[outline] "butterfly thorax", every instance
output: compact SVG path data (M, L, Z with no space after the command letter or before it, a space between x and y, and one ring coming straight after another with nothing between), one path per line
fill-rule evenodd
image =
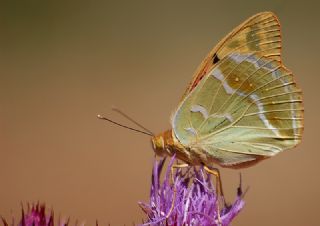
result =
M166 131L156 136L152 137L152 142L153 148L155 152L158 156L171 156L176 155L177 159L179 159L187 163L193 163L193 165L195 160L194 160L190 154L190 150L186 150L188 149L182 145L175 137L171 129Z

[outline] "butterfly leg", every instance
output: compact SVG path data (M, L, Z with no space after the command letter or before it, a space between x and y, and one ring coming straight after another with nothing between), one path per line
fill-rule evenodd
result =
M176 186L174 182L174 169L180 169L184 168L189 167L189 165L185 163L186 164L177 164L172 166L171 169L171 180L172 184L174 187L174 191L172 203L169 211L166 216L166 218L170 218L169 217L171 214L174 208L174 207L176 196L177 191L176 190Z
M216 177L216 182L217 200L217 204L218 220L218 224L221 225L222 225L220 214L220 203L219 201L221 196L223 198L224 206L228 206L227 205L225 201L222 186L220 171L216 168L209 168L206 166L204 166L204 170L208 173Z
M174 175L173 177L174 173L174 169L180 169L189 167L190 166L186 163L182 163L184 164L176 164L171 167L171 181L173 185L174 183Z

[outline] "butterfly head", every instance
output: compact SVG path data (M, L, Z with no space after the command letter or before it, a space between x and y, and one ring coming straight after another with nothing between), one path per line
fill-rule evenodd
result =
M152 146L155 152L158 156L163 156L165 153L165 142L164 138L162 134L159 135L155 136L154 136L151 138Z

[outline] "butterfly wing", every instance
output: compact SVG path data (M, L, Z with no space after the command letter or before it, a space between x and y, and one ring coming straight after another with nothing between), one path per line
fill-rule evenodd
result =
M244 53L251 52L255 52L273 59L280 61L281 42L280 25L276 16L270 12L262 12L251 17L237 27L216 45L199 66L194 75L192 80L185 92L184 97L193 90L202 78L222 59L234 52Z
M301 91L294 82L292 73L282 65L280 61L272 57L268 57L253 52L249 53L238 53L234 52L224 57L198 84L183 100L174 115L172 121L173 133L180 143L192 150L200 150L208 156L216 159L223 165L233 165L252 160L252 156L262 156L269 157L294 146L300 142L303 128L303 112Z

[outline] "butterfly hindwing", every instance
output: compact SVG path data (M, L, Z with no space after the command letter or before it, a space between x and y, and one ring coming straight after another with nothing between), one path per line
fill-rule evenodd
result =
M278 59L251 52L247 53L241 53L233 52L223 58L198 84L183 100L174 115L172 123L174 133L179 142L191 149L203 150L205 154L228 164L237 164L245 156L244 161L248 161L249 155L270 156L294 146L300 142L303 126L303 118L302 95L300 90L294 82L292 73L282 65ZM227 158L232 153L232 158Z
M193 78L184 95L185 96L195 88L199 82L208 72L212 70L214 66L231 53L237 52L238 53L243 53L254 52L260 55L267 56L273 59L280 61L281 42L280 25L276 16L270 12L262 12L248 19L237 27L216 45L203 61L194 74Z

